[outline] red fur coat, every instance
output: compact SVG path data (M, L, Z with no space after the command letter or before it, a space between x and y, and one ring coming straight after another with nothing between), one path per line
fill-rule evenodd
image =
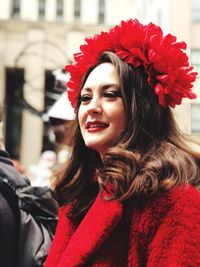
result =
M181 186L168 192L158 194L145 203L129 203L123 204L116 201L104 201L98 196L90 209L76 230L65 215L69 207L61 207L59 213L59 221L55 237L53 242L46 262L45 267L68 267L83 266L87 267L91 266L102 267L121 267L125 266L134 267L200 267L200 195L194 188Z

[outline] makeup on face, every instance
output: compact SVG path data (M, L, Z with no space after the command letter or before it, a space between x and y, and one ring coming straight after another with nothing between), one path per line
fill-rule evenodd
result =
M85 83L81 92L80 101L81 102L78 113L78 117L81 131L86 146L97 151L101 154L105 152L105 151L119 136L123 130L125 126L126 120L126 114L123 99L121 95L120 84L119 79L116 68L113 64L109 63L102 63L93 70L89 75Z

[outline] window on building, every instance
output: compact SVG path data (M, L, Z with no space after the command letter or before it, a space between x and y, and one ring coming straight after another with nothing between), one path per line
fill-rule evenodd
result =
M200 103L192 103L191 106L191 131L192 133L196 133L200 134Z
M99 23L101 24L105 22L105 0L99 0Z
M58 19L62 19L63 17L63 0L57 0L57 10L56 15Z
M45 17L45 12L46 0L39 0L39 5L38 14L40 19L44 19Z
M22 103L21 101L23 92L24 76L24 70L19 68L7 68L5 72L6 76L6 87L5 110L6 117L5 124L5 142L6 148L10 155L12 159L19 159L20 155L21 136L22 126Z
M44 101L45 111L48 111L55 101L56 100L52 98L52 95L55 94L55 78L52 72L53 71L47 70L45 72L45 94ZM45 121L47 122L44 122L43 131L43 144L42 151L49 150L54 150L54 144L50 139L51 126L49 121Z
M195 71L197 71L199 74L200 76L200 50L192 50L191 53L191 62L193 67L194 65Z
M192 7L192 21L195 22L199 22L200 20L200 1L198 0L193 0L191 1Z
M14 17L19 17L20 13L20 0L14 0L12 1L11 16Z
M76 19L80 19L81 11L81 0L74 0L74 18Z

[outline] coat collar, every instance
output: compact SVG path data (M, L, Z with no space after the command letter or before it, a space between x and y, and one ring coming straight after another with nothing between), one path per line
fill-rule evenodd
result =
M111 234L115 228L119 221L122 215L123 208L120 202L115 200L107 201L98 196L94 202L90 209L84 218L81 223L71 236L66 246L58 265L59 267L63 267L70 266L70 267L83 265L87 259L104 243ZM73 229L69 229L68 228L69 232Z

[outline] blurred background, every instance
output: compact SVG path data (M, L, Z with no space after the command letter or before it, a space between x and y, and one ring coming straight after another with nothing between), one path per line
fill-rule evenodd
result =
M185 41L188 45L188 54L195 70L200 72L200 0L78 0L0 0L0 102L4 107L3 119L4 123L3 133L5 145L12 158L22 166L25 171L45 157L50 165L56 162L59 152L61 151L59 160L64 162L67 158L72 144L73 130L73 117L69 106L60 100L60 110L55 115L50 109L61 96L64 101L65 86L68 76L63 67L73 61L73 53L78 51L79 45L83 42L85 37L109 28L122 20L133 18L137 18L144 23L153 22L161 26L165 34L171 33L177 36L179 41ZM200 141L200 75L194 85L198 98L191 103L186 101L174 111L179 124L184 133L190 135ZM55 155L50 152L54 151Z

